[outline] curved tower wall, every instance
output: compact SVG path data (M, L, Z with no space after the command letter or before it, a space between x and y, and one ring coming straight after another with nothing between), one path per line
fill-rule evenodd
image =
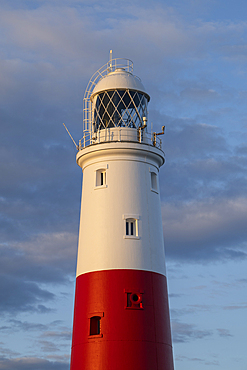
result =
M166 277L164 249L158 176L160 167L164 162L164 154L162 150L145 142L145 134L142 142L138 142L137 129L124 127L120 130L130 132L129 140L119 140L119 128L113 127L101 131L95 144L86 147L78 152L76 160L83 172L83 181L77 267L74 317L71 360L71 370L173 370L173 361ZM101 140L104 135L112 139Z

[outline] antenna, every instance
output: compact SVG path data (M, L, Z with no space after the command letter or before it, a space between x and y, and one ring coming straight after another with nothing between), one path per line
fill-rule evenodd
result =
M110 50L109 62L110 68L110 72L112 69L112 50Z
M79 147L76 143L69 131L64 122L63 124L68 134L76 147L77 150L79 150Z

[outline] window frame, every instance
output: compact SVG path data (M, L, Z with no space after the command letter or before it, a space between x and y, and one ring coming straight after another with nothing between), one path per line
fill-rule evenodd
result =
M88 334L88 339L102 338L103 337L102 330L102 319L104 316L104 312L96 312L89 314L88 319L89 323ZM97 334L91 334L91 323L93 318L99 318L99 333Z
M94 188L95 190L105 188L109 187L107 185L107 175L108 165L104 165L95 170L95 184ZM103 183L102 185L102 181L103 179Z
M158 175L157 171L154 171L156 170L150 168L149 170L150 174L150 187L151 191L157 194L159 194L159 188L158 179ZM154 184L155 186L155 187L153 186ZM154 183L155 181L155 185ZM156 180L153 180L154 179Z
M140 238L140 234L139 219L140 219L139 215L130 214L126 214L122 217L124 221L124 231L123 238L126 239L134 239L139 240ZM127 226L127 221L128 223L128 224L133 222L133 232L132 236L130 233L131 229L131 226ZM128 229L128 235L127 232L127 227Z

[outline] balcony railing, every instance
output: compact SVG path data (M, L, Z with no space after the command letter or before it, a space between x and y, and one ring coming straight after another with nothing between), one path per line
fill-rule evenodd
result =
M156 147L162 150L162 140L153 133L153 134L148 133L143 131L139 129L117 128L108 128L101 130L99 130L93 134L87 131L86 131L83 136L79 141L79 151L89 146L101 143L112 142L137 142Z

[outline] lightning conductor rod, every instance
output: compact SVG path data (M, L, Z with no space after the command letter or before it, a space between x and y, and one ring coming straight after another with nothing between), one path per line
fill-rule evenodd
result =
M110 50L110 55L109 59L110 63L110 70L112 70L112 50Z
M74 144L77 150L79 150L79 147L76 143L69 131L64 122L63 124L67 132Z

